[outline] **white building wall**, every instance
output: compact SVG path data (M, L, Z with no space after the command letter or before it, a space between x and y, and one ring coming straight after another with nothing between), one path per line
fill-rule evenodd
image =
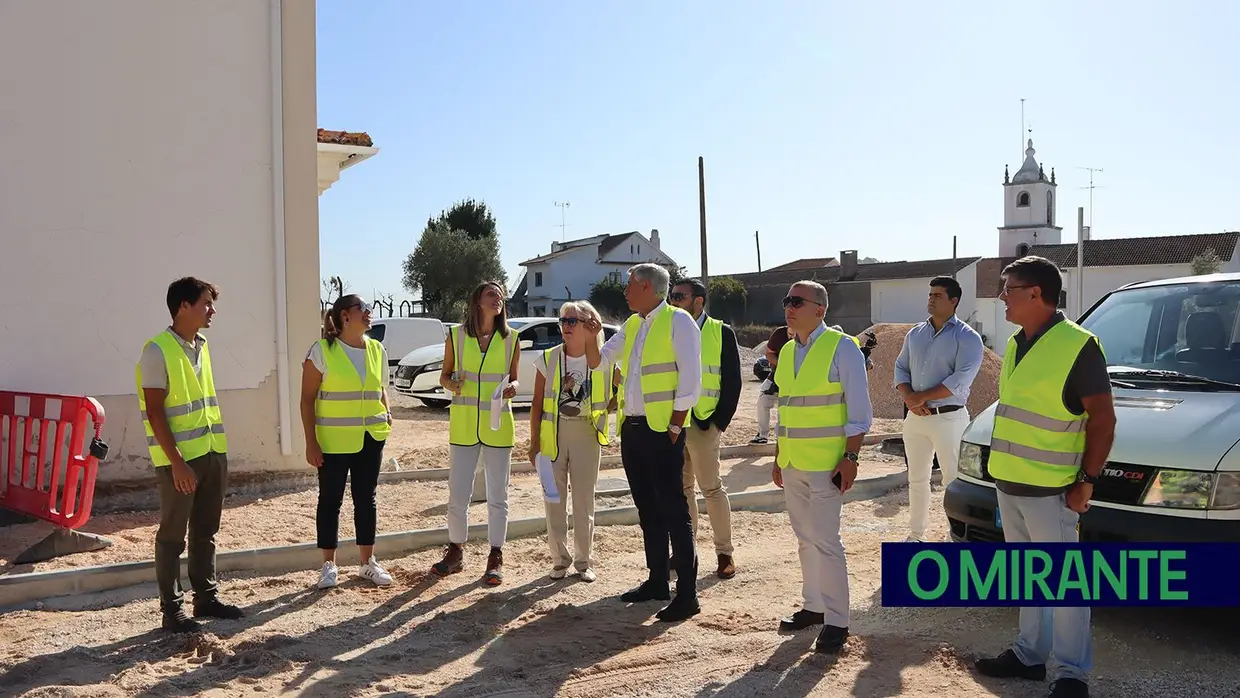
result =
M926 320L929 283L933 277L902 279L870 282L871 304L871 318L873 323L914 323ZM975 311L976 267L975 263L957 272L956 278L962 289L962 295L957 312L958 317L966 319Z
M190 274L218 284L222 292L209 336L216 382L230 438L230 461L267 469L295 461L280 456L276 396L276 299L274 283L272 144L271 11L269 3L252 0L127 0L123 2L6 2L0 13L0 65L23 67L4 71L0 87L0 148L11 168L0 191L0 229L6 238L0 295L0 389L89 395L100 399L107 411L104 436L112 451L99 476L103 481L148 476L151 472L136 400L135 367L144 341L170 324L164 298L169 281ZM312 244L313 251L289 252L317 275L317 213L287 214L289 246ZM303 166L309 201L315 201L313 134ZM286 39L313 52L313 5L299 35ZM290 352L300 355L313 337L292 335ZM313 296L303 300L317 325ZM306 274L289 272L289 284Z

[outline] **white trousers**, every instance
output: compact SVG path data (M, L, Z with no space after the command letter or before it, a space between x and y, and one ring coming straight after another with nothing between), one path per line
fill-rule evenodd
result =
M776 409L778 405L778 394L769 395L762 392L757 399L757 410L758 436L764 438L770 438L771 418L771 411Z
M451 446L451 461L449 478L448 528L450 542L460 544L466 543L468 532L467 513L474 489L480 459L484 466L488 521L488 536L491 547L502 547L506 539L508 516L508 493L511 470L511 448L494 448L479 444L472 446Z
M961 409L952 412L922 416L915 415L911 411L905 418L903 428L903 441L908 463L910 522L910 536L925 541L929 520L930 483L934 458L937 454L942 475L941 486L945 487L957 477L960 442L969 423L968 410Z
M790 522L798 541L798 549L803 580L802 589L804 610L824 613L824 624L845 628L849 626L849 579L840 530L843 495L831 480L836 471L808 472L789 467L782 470L783 486Z

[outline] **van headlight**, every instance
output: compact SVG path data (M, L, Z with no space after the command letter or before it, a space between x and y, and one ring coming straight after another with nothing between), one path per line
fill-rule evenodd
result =
M1160 470L1141 500L1141 504L1147 506L1197 510L1214 509L1240 509L1240 473L1211 473L1177 470Z
M434 371L438 371L442 369L443 364L442 360L423 366L421 370L424 372Z
M962 474L979 479L983 479L983 453L981 445L969 442L962 441L958 459L958 471Z

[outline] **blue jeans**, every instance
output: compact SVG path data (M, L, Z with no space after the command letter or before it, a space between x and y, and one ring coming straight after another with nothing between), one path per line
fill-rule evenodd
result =
M1019 614L1019 635L1013 648L1017 657L1026 665L1046 664L1053 658L1054 668L1047 673L1050 679L1070 678L1086 681L1092 666L1091 608L1087 607L1021 608ZM997 495L1006 542L1077 542L1079 515L1067 507L1065 495L1042 497L1025 497L1008 495L1000 491Z

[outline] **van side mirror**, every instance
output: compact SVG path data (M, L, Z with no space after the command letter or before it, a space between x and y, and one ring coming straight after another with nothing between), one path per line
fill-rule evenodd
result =
M519 349L523 351L526 350L533 349L534 345L534 341L526 339L527 340L520 340L519 345Z

